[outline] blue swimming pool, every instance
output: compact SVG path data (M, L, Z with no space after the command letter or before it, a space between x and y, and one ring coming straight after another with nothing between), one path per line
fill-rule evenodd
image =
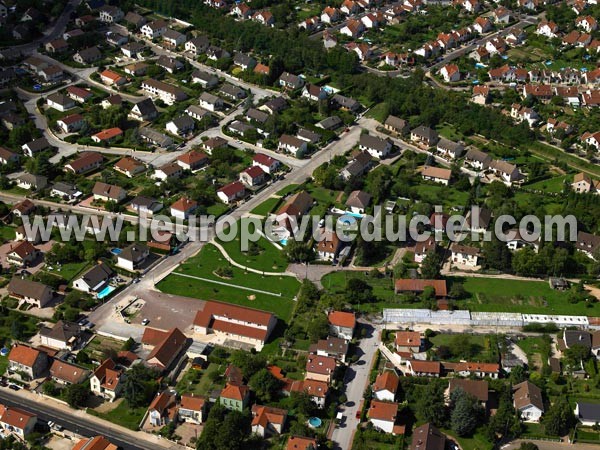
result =
M117 287L112 286L108 285L110 286L107 286L99 292L97 293L97 297L98 299L102 299L106 297L112 293L116 288Z
M316 417L310 417L308 421L310 427L317 428L321 427L322 423L322 421L320 418Z
M118 255L122 253L122 249L118 248L114 248L110 250L114 255Z
M279 242L280 245L282 246L286 246L287 244L287 239L281 239Z

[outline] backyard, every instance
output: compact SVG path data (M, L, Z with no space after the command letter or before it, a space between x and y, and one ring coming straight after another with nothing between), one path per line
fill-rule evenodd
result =
M138 430L140 424L147 409L144 407L131 408L126 400L122 399L118 405L113 410L106 412L99 412L92 409L88 408L88 413L113 423L135 431Z
M266 216L270 213L274 211L281 201L281 199L276 197L270 197L262 203L255 207L250 213L262 216Z
M543 367L547 366L551 351L550 337L545 335L544 336L532 337L527 337L518 341L517 345L526 353L529 362L530 370L534 370L541 372Z
M294 298L299 288L299 283L294 277L284 276L265 276L244 270L234 266L229 266L227 260L214 245L206 244L199 254L189 259L174 272L157 284L157 288L164 292L178 295L189 296L205 300L216 300L272 312L285 321L289 321L294 305ZM219 269L230 268L232 277L220 277L214 273Z

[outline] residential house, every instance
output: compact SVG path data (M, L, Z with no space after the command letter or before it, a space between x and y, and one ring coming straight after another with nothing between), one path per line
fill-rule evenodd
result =
M250 389L245 385L237 385L227 383L220 394L219 400L221 405L230 410L243 411L248 405L250 394Z
M349 37L352 39L356 39L362 35L365 30L365 26L361 20L353 19L349 19L346 23L340 30L340 33Z
M436 131L430 128L421 125L412 130L411 131L411 140L416 142L421 143L428 147L435 145L439 139L438 135Z
M69 171L77 175L89 172L95 170L99 169L102 165L104 158L102 154L98 152L87 151L79 154L77 158L72 161L64 166L65 171Z
M160 98L164 102L169 105L173 104L180 101L186 100L187 96L183 90L170 84L150 78L143 81L141 85L142 89L152 95Z
M369 153L372 157L382 159L388 156L391 151L393 146L391 140L387 139L383 139L378 137L367 134L361 134L359 142L359 148L361 151L365 151Z
M47 138L41 137L43 138L38 138L31 141L22 145L21 147L25 156L32 157L50 148L50 145L46 139Z
M44 346L61 350L65 349L71 351L75 350L81 344L82 332L81 327L75 323L60 320L51 327L43 327L40 331L41 344Z
M10 435L15 436L22 441L34 431L37 420L37 415L21 409L2 405L0 409L0 427L2 430L4 435Z
M255 12L252 16L252 20L261 23L262 25L269 26L273 27L275 20L273 14L269 11L264 10L264 11Z
M456 160L463 154L464 148L462 144L451 141L441 137L437 144L436 149L440 154L448 159L452 160Z
M165 370L171 367L174 362L179 356L187 345L187 338L178 328L174 328L169 331L164 333L163 339L157 344L154 347L150 353L146 358L146 362L149 366L157 368L161 370Z
M384 372L378 374L372 388L373 397L379 401L395 402L398 392L400 379L396 373L392 370L384 370Z
M321 409L325 407L329 392L329 386L327 382L309 379L298 381L293 381L289 388L289 392L295 392L306 393L314 404Z
M147 410L148 423L152 426L157 427L161 427L168 424L176 419L177 415L176 396L176 392L164 391L155 396Z
M146 18L143 16L139 14L132 11L130 11L125 15L124 20L127 23L133 26L136 30L138 29L146 23Z
M0 164L5 165L9 164L16 163L19 161L19 155L3 147L0 147Z
M71 133L79 131L83 126L85 122L84 117L80 114L71 114L69 115L57 120L57 126L65 133Z
M210 89L218 85L219 81L217 77L213 74L206 72L198 70L194 70L191 75L192 83L197 83L201 85L205 89Z
M499 160L492 160L489 164L488 169L496 175L501 178L502 181L508 184L521 179L521 174L516 166L505 161Z
M336 232L332 231L324 231L321 235L318 241L317 246L317 254L319 259L327 261L335 261L343 244L340 240Z
M484 170L488 168L492 160L490 156L483 152L474 148L470 148L467 153L465 157L465 164L475 169L480 170Z
M424 351L424 338L420 332L410 331L398 331L396 333L394 343L396 351L402 353L418 353Z
M487 380L475 380L456 378L451 378L448 387L445 392L446 402L449 403L452 395L456 390L461 390L465 393L477 399L481 406L486 410L489 398L489 385Z
M238 67L239 67L243 70L252 70L256 66L257 62L254 58L247 54L243 53L236 53L233 59L233 64Z
M287 108L288 104L284 97L274 97L269 100L264 104L257 109L264 111L270 114L273 114L281 111Z
M261 168L264 172L268 174L272 174L277 171L277 170L281 165L280 161L265 154L261 153L256 153L253 158L253 165Z
M208 37L203 35L197 36L192 38L185 43L184 47L186 52L191 53L195 55L199 55L203 53L209 47L210 43Z
M260 186L266 182L267 174L258 166L254 165L249 167L243 171L239 175L239 180L244 184L249 187Z
M450 245L451 257L451 261L456 264L471 267L477 267L479 264L479 262L481 255L479 248L463 245L455 242Z
M281 435L283 431L287 417L287 411L282 409L254 404L251 409L253 420L252 418L251 426L252 432L264 438L275 435Z
M290 436L287 442L286 450L317 450L318 446L316 438L309 438L297 436Z
M151 98L146 98L138 102L134 105L128 115L129 118L140 121L151 121L155 119L158 115L158 111L155 106Z
M438 167L429 166L425 166L422 171L421 174L422 179L445 185L449 185L452 175L452 170Z
M164 148L170 148L173 144L173 139L165 134L159 132L149 127L139 127L139 135L141 139L157 147Z
M105 5L99 9L99 21L106 23L114 23L118 22L124 18L124 12L119 8L115 6L109 5Z
M31 379L36 379L41 377L45 373L48 366L48 359L47 354L43 352L26 345L21 344L17 344L12 347L8 356L8 370L17 373L23 373Z
M119 186L107 184L102 182L96 182L92 190L94 200L98 200L106 202L111 201L118 203L122 202L126 197L127 193L124 189Z
M61 182L57 182L52 185L52 188L50 194L53 197L59 197L64 200L72 202L81 197L82 193L76 186L68 183Z
M346 206L350 208L351 212L355 214L365 214L366 210L370 204L372 196L365 191L357 190L350 193L346 202Z
M163 203L153 198L149 197L141 196L136 196L127 207L138 214L147 216L152 215L160 211L163 207Z
M34 212L35 208L35 204L30 200L26 198L22 201L18 203L13 207L11 212L14 216L19 217L28 216Z
M521 419L527 422L539 422L544 412L544 404L541 390L539 387L527 380L513 386L513 404L515 408L519 413Z
M37 190L44 189L47 185L47 177L39 175L33 175L28 173L24 173L16 178L17 186L24 189L33 190Z
M135 41L131 41L121 47L121 51L123 55L129 58L134 59L141 57L143 52L146 48L144 44Z
M199 105L204 109L214 112L222 109L224 104L222 99L214 95L207 92L203 92L199 99Z
M96 45L91 47L86 48L77 52L73 55L73 60L78 63L86 65L91 64L102 59L102 54Z
M171 47L177 47L184 44L186 42L186 38L185 34L183 34L171 28L167 28L165 32L161 35L164 43Z
M220 87L219 93L223 96L231 100L235 101L243 99L247 97L247 92L243 89L238 86L232 84L226 83Z
M45 47L47 52L52 54L61 53L67 50L69 47L66 41L62 38L58 38L46 43Z
M53 293L51 288L42 283L23 278L14 275L13 277L8 285L7 289L10 296L17 299L26 304L39 308L43 308L51 302L53 298Z
M444 450L446 446L446 435L429 422L414 429L412 435L412 441L410 446L410 450Z
M92 140L97 143L105 143L109 144L110 143L119 137L123 135L123 132L119 127L109 128L110 129L103 130L91 136Z
M302 191L295 194L288 199L282 207L278 210L276 214L279 225L284 227L291 231L296 227L298 219L309 211L313 204L313 199L310 195L303 191Z
M294 136L284 134L279 138L278 150L289 153L300 159L307 151L307 142Z
M305 378L330 383L332 380L337 364L335 359L330 357L315 355L309 355L306 364L306 374Z
M446 64L441 68L439 72L445 82L455 82L460 81L461 76L460 71L457 65L453 64Z
M434 377L439 378L441 374L441 363L437 361L429 361L423 360L409 359L406 363L408 372L413 376L417 376L421 377L423 376Z
M581 172L574 176L573 181L571 184L571 188L578 193L593 193L600 194L600 180L593 180L588 174Z
M140 161L132 157L127 156L122 158L115 164L114 169L116 171L123 174L129 178L132 178L146 170L146 166Z
M170 208L170 212L171 216L184 220L187 220L193 212L197 209L198 205L196 201L188 199L187 197L182 197L172 204Z
M140 29L141 34L148 39L155 39L163 35L167 31L167 27L168 23L164 20L160 19L152 22L144 24Z
M340 118L340 117L336 115L337 116L331 116L324 119L318 122L315 126L326 130L332 131L337 129L343 126L343 122Z
M161 67L167 72L172 74L185 68L183 62L175 58L169 57L165 55L161 55L156 61L157 66Z
M201 121L205 119L211 120L212 116L210 112L197 105L191 105L186 108L187 109L183 112L195 120Z
M177 413L179 421L200 425L205 420L207 412L207 402L205 398L200 396L197 396L193 393L181 394L181 397Z
M121 96L117 94L114 94L104 99L101 103L101 105L103 109L107 109L113 106L121 106L123 102L123 100Z
M283 72L278 80L278 84L283 88L295 90L304 87L304 80L300 77L296 75L292 74L288 72Z
M303 87L301 97L309 100L315 102L317 102L321 100L325 100L328 96L327 91L321 87L313 84L308 84Z
M41 256L41 252L33 246L34 245L30 242L26 240L15 243L16 244L11 243L6 255L6 263L20 267L26 267L30 266ZM29 302L36 302L36 300L30 296L25 299ZM13 281L21 280L17 278L13 278Z
M583 426L593 427L600 422L600 405L594 403L582 402L577 402L574 412L575 416Z
M489 226L491 222L492 216L492 211L486 208L475 207L470 208L472 209L468 211L465 220L466 229L474 232L481 233L485 233Z
M410 130L409 123L405 120L392 115L389 115L386 119L384 123L384 128L390 132L395 133L399 135L406 135Z
M121 86L127 82L126 78L115 72L107 69L100 73L101 81L105 84L109 86Z
M123 249L117 256L117 266L122 268L128 271L133 272L140 269L140 267L144 264L150 253L148 247L142 244L134 243Z
M559 28L555 22L551 21L546 21L544 20L539 23L536 29L535 34L547 37L548 38L556 38L558 34Z
M164 165L156 169L152 177L157 180L164 181L168 179L176 179L180 178L183 173L183 168L179 164L175 162L171 162Z
M369 421L373 426L374 429L395 435L403 434L403 427L396 427L396 423L398 412L398 404L396 403L383 402L378 400L371 400L370 408L368 409L367 416Z
M354 313L350 312L337 311L333 311L328 314L329 330L330 334L337 337L345 339L349 341L353 338L354 331L356 327L356 318Z
M79 278L73 282L73 288L84 292L90 294L99 292L107 286L110 279L114 276L114 272L107 264L99 263L87 271Z
M342 363L346 363L346 356L348 352L349 346L348 342L345 339L331 336L329 336L325 339L321 339L314 345L310 347L309 352L320 356L324 356L332 358Z
M190 134L195 128L195 123L193 119L188 115L181 115L168 122L165 127L167 131L175 135L182 136L186 136Z
M234 203L244 197L246 193L245 186L239 181L235 181L224 186L217 190L217 196L223 203L228 204Z
M49 372L53 381L59 384L63 385L80 384L88 378L89 372L87 369L68 363L59 359L54 359L50 365Z
M179 156L176 161L182 168L184 170L194 171L199 169L208 164L209 160L208 156L205 153L194 150Z

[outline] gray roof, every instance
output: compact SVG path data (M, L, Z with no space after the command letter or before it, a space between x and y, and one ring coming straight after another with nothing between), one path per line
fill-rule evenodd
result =
M385 121L384 124L389 126L395 129L400 130L404 129L408 126L408 122L405 120L395 116L391 115L389 115Z
M70 322L66 322L59 320L54 326L50 328L46 327L42 328L40 335L65 342L69 342L72 337L76 337L80 335L81 329L78 324Z
M9 293L23 297L33 298L39 300L45 297L49 293L51 293L51 288L41 283L15 276L11 280L8 287Z
M437 143L437 147L447 151L451 153L458 154L460 154L464 149L463 145L462 144L451 141L444 138L440 138L440 141Z
M177 59L176 58L172 58L165 55L161 55L157 60L156 62L158 66L164 67L171 70L177 70L183 67L183 63Z
M361 107L360 103L356 100L355 99L338 94L336 94L332 97L333 102L337 103L340 107L346 108L351 110L356 109Z
M256 60L250 56L244 53L237 53L234 58L233 60L234 64L242 66L250 66L256 64Z
M77 192L78 191L76 187L76 186L63 182L57 182L53 184L52 188L57 191L66 194L73 194Z
M254 108L251 108L247 111L246 115L248 118L256 121L260 123L265 123L269 117L269 114Z
M208 84L215 84L218 82L218 78L213 74L204 71L198 70L194 70L191 75L192 79L196 78L201 80Z
M359 144L370 149L373 149L377 151L384 151L386 146L389 144L389 141L378 137L367 134L361 134Z
M195 124L194 120L188 115L182 115L178 117L172 120L172 121L178 129L187 129L194 128Z
M194 46L199 47L208 47L210 43L210 42L207 36L201 35L202 36L197 36L189 40L188 42L191 42Z
M144 257L148 252L148 247L143 244L134 243L123 249L121 253L119 254L119 258L121 258L134 262L138 261Z
M214 95L207 92L203 92L200 97L199 99L204 102L210 103L211 104L215 104L221 100L220 98Z
M247 95L245 90L237 86L235 86L231 84L226 83L220 88L220 92L228 96L231 96L236 98L241 97L243 98Z
M103 282L106 282L109 278L113 276L114 272L107 264L99 263L89 270L81 277L89 286L93 288Z
M138 102L133 106L137 106L137 108L142 116L147 116L158 112L151 98L145 98L145 99Z
M304 128L300 128L297 133L297 137L312 143L316 143L320 140L322 136L320 134Z
M320 127L327 130L333 130L339 128L343 123L341 119L337 116L332 116L324 119L316 124L316 126Z
M92 61L100 58L102 55L98 47L94 46L79 51L78 53L82 60L85 61Z
M586 331L572 330L564 330L564 339L565 345L569 348L575 345L579 345L586 348L591 349L591 337L590 333Z
M49 143L46 139L46 138L42 137L29 142L25 144L32 152L35 152L43 150L49 147Z
M20 182L34 186L36 188L44 188L47 184L47 177L39 175L35 175L28 173L23 173L16 179Z
M364 191L357 190L350 193L346 202L346 205L351 207L366 208L370 204L372 197L370 194Z
M278 111L283 109L287 106L287 102L285 98L283 97L276 97L271 99L264 104L265 107L267 107L273 111Z
M485 164L489 163L491 159L490 156L483 152L479 150L474 148L470 148L465 156L466 159L479 162Z
M239 121L236 120L229 125L228 128L244 134L248 131L255 129L256 128L252 126L243 122Z
M68 105L72 105L74 104L74 100L64 94L57 92L52 94L51 94L47 97L47 101L51 101L52 102L63 106Z
M162 147L166 147L172 144L173 142L172 138L151 128L147 127L143 127L139 129L139 134L141 137L151 141Z
M131 205L135 207L145 207L149 209L154 209L158 207L158 205L162 205L163 204L153 198L149 197L142 196L138 196L131 201Z
M577 403L578 414L578 418L587 421L600 422L600 404L587 403L581 402Z
M183 36L185 36L183 34L173 29L169 28L163 33L163 38L174 39L174 40L178 39Z
M439 137L436 131L428 127L423 126L421 125L412 130L411 133L421 138L431 140L435 140Z

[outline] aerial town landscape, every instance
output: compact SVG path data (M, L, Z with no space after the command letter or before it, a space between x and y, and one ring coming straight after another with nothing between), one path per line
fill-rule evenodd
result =
M555 450L600 448L600 435L600 5L589 0L0 0L0 450L268 449L285 450Z

